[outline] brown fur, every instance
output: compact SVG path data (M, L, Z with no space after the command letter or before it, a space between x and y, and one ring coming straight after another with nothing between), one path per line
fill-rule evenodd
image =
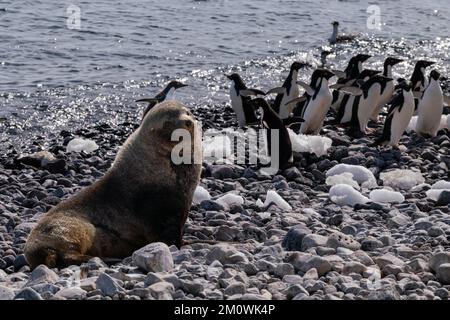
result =
M191 147L191 156L201 157L201 139L196 122L189 110L181 104L174 101L168 101L155 106L145 117L141 125L127 140L119 152L113 165L101 179L50 210L41 220L30 234L25 247L25 256L32 269L42 263L52 267L62 267L72 264L80 264L95 256L106 258L122 258L130 256L134 251L151 242L161 241L167 244L181 246L182 240L182 229L186 221L194 192L200 178L201 164L185 164L175 165L171 160L171 152L177 141L171 142L172 130L179 128L187 129L193 137Z

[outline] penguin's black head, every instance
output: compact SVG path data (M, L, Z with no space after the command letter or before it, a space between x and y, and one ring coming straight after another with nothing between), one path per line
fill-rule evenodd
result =
M359 54L354 57L357 63L358 62L364 62L373 56L365 54Z
M296 62L293 62L290 69L294 71L294 70L297 71L302 68L306 67L307 65L306 63L300 62L294 61Z
M326 78L324 79L328 80L334 76L336 75L331 71L326 69L318 69L314 72L313 76L314 78L314 76L318 78Z
M424 60L421 60L417 61L415 68L417 69L426 68L430 66L435 64L437 62L428 61Z
M392 57L388 57L387 59L386 57L385 64L387 66L393 66L404 61L404 60Z
M430 79L432 79L436 81L438 81L440 78L440 73L438 71L434 70L432 70L430 74Z
M259 98L252 99L251 102L252 106L256 109L261 108L265 111L269 109L267 108L271 108L270 107L267 101L263 98L259 97Z
M233 81L237 82L241 82L243 81L239 74L235 73L234 73L230 75L226 75L227 78Z
M334 21L331 23L333 26L337 26L335 27L339 26L339 22L338 21Z
M182 83L178 81L171 81L167 86L167 87L172 88L178 89L179 88L187 86L187 85Z

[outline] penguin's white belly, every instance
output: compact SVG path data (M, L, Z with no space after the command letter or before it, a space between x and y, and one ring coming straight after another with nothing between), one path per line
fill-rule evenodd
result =
M384 106L391 100L395 90L395 86L393 81L389 81L386 85L386 87L382 95L381 96L379 101L371 117L372 120L376 121L378 117L379 114Z
M296 103L291 103L287 105L286 106L286 102L288 102L298 97L299 95L299 90L297 85L296 85L291 88L289 95L285 94L283 96L282 100L280 104L280 110L279 115L281 119L285 119L289 117L296 105Z
M243 109L242 98L236 94L236 92L233 88L231 91L230 89L231 104L232 108L236 114L239 126L244 127L246 124L245 114Z
M303 122L300 129L301 133L309 133L318 134L321 128L322 128L323 122L330 107L332 100L332 96L329 90L328 92L320 92L314 100L311 100L306 109L304 114L304 118L305 122Z
M391 125L391 135L389 145L393 146L397 145L404 133L409 124L414 112L414 100L412 94L409 97L405 95L405 100L401 112L395 111Z
M369 94L367 98L368 99L361 98L360 103L358 109L358 118L360 126L360 131L365 131L370 117L373 113L376 107L379 100L380 96L379 94Z
M416 131L420 133L429 134L435 136L439 128L442 114L443 112L443 96L442 91L439 87L435 87L427 89L419 103L418 110L418 118L416 127Z

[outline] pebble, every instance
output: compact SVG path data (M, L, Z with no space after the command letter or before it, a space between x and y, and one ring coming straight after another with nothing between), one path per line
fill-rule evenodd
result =
M148 244L148 245L136 251L132 255L132 260L135 265L149 272L160 272L171 271L174 266L172 255L168 247L165 243L159 242Z

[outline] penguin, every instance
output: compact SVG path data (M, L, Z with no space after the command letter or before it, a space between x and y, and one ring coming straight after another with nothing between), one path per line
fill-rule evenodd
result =
M256 98L252 100L252 104L254 105L255 109L259 109L261 116L261 126L266 129L266 142L268 156L271 156L272 166L277 164L271 151L272 143L272 130L278 130L279 135L278 152L279 150L278 165L278 169L283 169L293 162L292 145L288 131L282 120L273 109L272 109L264 98ZM297 119L298 123L304 120L302 119Z
M171 99L175 91L176 90L180 88L188 86L189 85L173 80L175 81L170 81L162 91L157 94L152 98L144 98L136 100L137 103L143 102L147 103L147 107L144 111L142 119L144 119L145 115L157 104L163 102L163 101Z
M361 132L366 133L368 132L367 125L371 115L386 87L386 83L393 79L379 75L375 75L365 82L361 83L359 93L355 88L355 93L352 95L346 93L342 99L336 119L336 123L346 124L350 124L353 128L357 129Z
M321 68L326 68L328 66L327 59L328 55L329 55L333 52L326 50L322 50L321 55Z
M394 79L386 83L386 88L380 98L380 100L373 113L370 119L376 122L378 120L378 116L384 106L392 99L395 89ZM392 78L392 67L404 61L404 60L391 57L387 57L384 62L383 75L388 78Z
M440 75L435 69L430 74L430 78L426 87L420 99L418 107L418 117L415 131L422 135L435 137L439 129L442 113L443 113L444 97L439 81Z
M262 95L266 95L263 91L256 89L249 89L245 84L239 74L234 73L230 75L226 75L231 81L230 91L231 105L237 117L238 123L241 128L251 124L259 123L256 117L255 112L251 103L251 96Z
M299 96L299 88L296 82L298 81L298 71L308 65L304 63L298 62L293 62L290 68L290 71L282 86L282 87L272 89L267 92L267 94L278 93L276 97L275 101L273 105L273 110L278 113L279 117L282 119L287 119L293 111L295 104L286 104L286 102L290 101Z
M398 90L398 93L394 96L390 102L390 108L384 124L383 131L381 137L376 140L373 146L382 145L388 145L397 148L400 140L406 129L414 113L414 98L411 85L408 81L403 81L394 88Z
M306 90L306 93L309 97L303 108L301 108L299 116L304 119L300 127L300 133L307 134L318 134L322 128L324 120L332 102L332 95L329 86L329 79L336 75L334 73L326 69L318 69L313 72L311 81L313 86L308 85L301 81L296 82Z
M344 71L336 70L332 70L338 77L337 84L353 85L357 81L360 74L363 70L363 63L373 56L365 54L359 54L354 56L350 59L346 68ZM336 89L333 93L333 98L331 107L336 111L340 105L340 101L341 102L344 96L345 95L341 92Z
M334 21L332 22L333 30L331 37L330 35L329 42L331 44L336 44L336 43L352 41L357 38L357 35L339 35L339 29L338 31L339 26L339 22L338 21Z
M416 97L422 95L421 94L428 85L428 78L426 74L426 68L435 64L435 62L423 60L418 60L414 68L414 70L410 80L412 87L413 93L417 93L415 95L416 99L415 100L415 111L417 115L417 110L419 103L420 99Z

